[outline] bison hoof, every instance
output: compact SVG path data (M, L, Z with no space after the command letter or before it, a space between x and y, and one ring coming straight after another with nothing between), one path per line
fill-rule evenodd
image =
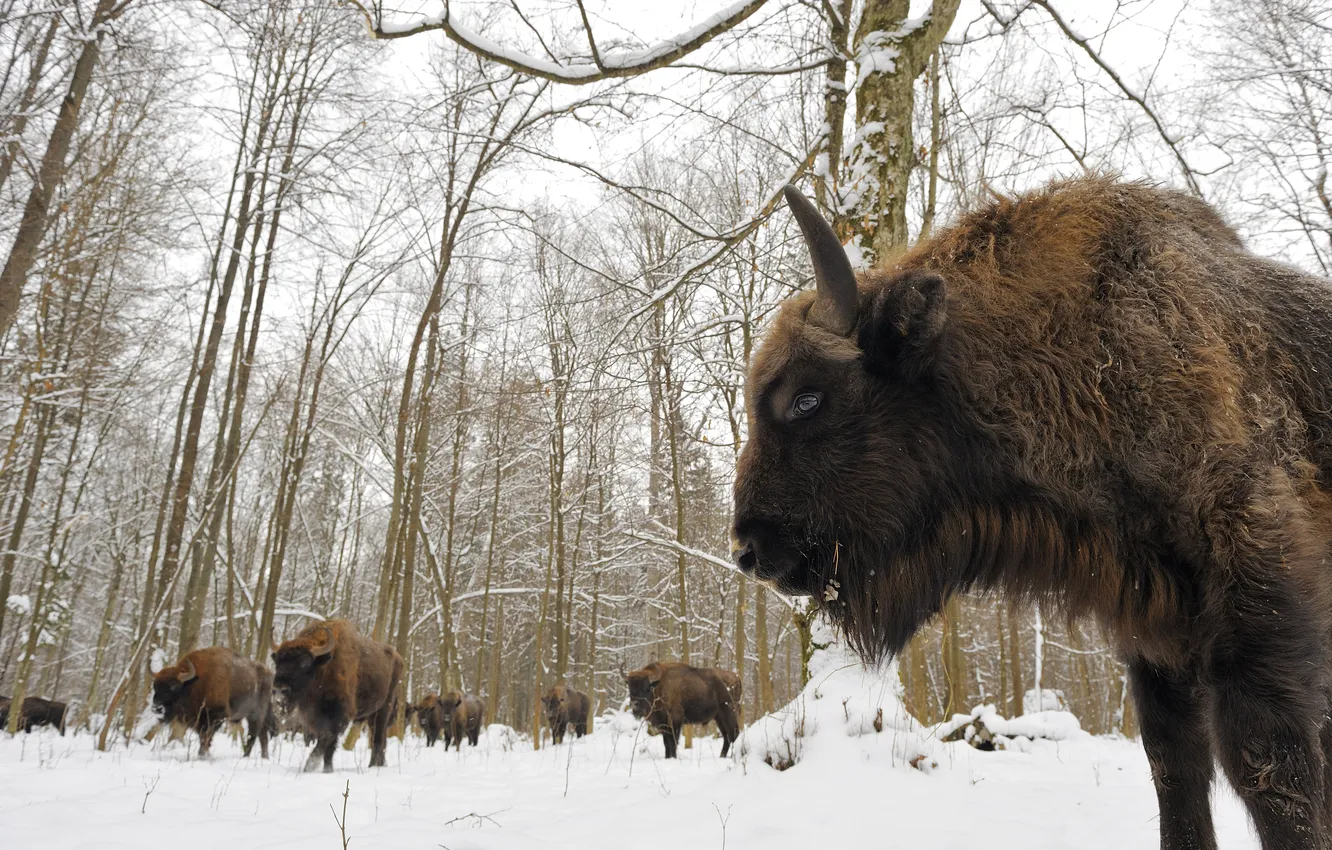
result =
M325 764L323 768L323 772L327 774L328 773L333 773L334 771L332 764Z

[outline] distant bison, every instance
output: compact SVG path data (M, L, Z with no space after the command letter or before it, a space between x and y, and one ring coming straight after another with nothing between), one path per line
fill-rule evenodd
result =
M444 719L443 734L446 749L452 744L456 750L460 750L462 741L465 736L471 746L476 746L478 743L484 708L480 699L455 690L440 696L438 705Z
M237 655L226 647L214 646L190 652L176 664L162 668L154 675L152 701L154 711L164 723L180 722L195 730L200 739L199 756L208 756L214 734L225 722L245 722L248 734L242 753L248 758L257 737L260 743L262 758L268 758L268 738L277 732L271 703L274 674L261 664Z
M403 660L392 647L361 636L352 624L344 620L334 619L311 625L294 638L276 647L273 656L275 664L274 689L284 705L301 716L305 729L315 737L316 742L305 766L306 771L316 770L322 757L324 772L332 772L333 755L339 739L351 722L366 720L371 728L371 767L385 766L387 726L396 708L396 694L403 671Z
M568 726L573 725L575 737L581 737L587 734L590 701L588 695L580 691L574 690L561 683L552 687L542 698L554 743L558 744L562 742Z
M61 735L65 734L66 703L38 697L26 697L23 701L23 707L18 726L26 733L30 733L37 726L50 726L58 729ZM8 697L0 697L0 730L7 727L12 699Z
M721 755L726 756L739 732L739 678L733 673L712 668L697 668L678 662L651 662L642 669L626 673L631 709L635 717L647 720L651 730L662 734L666 758L676 758L679 735L685 724L705 724L715 720L723 740Z
M406 708L406 719L409 720L415 714L426 737L428 747L433 747L445 727L447 721L438 697L434 692L426 694L417 704L409 704Z
M1332 283L1251 254L1215 211L1190 194L1089 176L1021 196L993 198L881 268L855 275L836 234L811 203L789 186L786 195L811 252L816 289L785 301L747 368L748 440L736 464L734 534L737 566L786 592L812 596L864 655L893 655L955 594L988 589L1097 620L1126 661L1160 807L1162 848L1215 848L1209 793L1218 760L1250 813L1265 850L1330 847L1332 737Z

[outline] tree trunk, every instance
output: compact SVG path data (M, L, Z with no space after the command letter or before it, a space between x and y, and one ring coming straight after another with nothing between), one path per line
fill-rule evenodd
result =
M844 185L843 196L853 199L847 211L847 231L867 266L887 261L907 246L907 202L909 177L918 160L913 135L914 83L944 38L956 14L960 0L934 0L931 15L922 21L910 22L910 0L867 0L854 36L854 54L860 83L856 91L857 145L850 153L845 172L855 178Z
M59 108L38 172L31 188L5 265L0 272L0 337L7 332L17 313L21 292L48 227L51 202L64 177L67 156L78 122L80 109L94 73L106 24L122 13L132 0L99 0L89 24L90 37L83 41L67 92Z

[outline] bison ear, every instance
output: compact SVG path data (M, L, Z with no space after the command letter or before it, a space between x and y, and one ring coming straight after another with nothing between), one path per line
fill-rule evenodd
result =
M861 347L871 362L881 367L896 369L914 377L925 371L932 361L946 324L947 314L947 290L943 280L938 274L913 270L884 288L874 297L871 308L872 318L863 328L860 339Z
M817 299L809 315L810 322L842 336L848 335L855 326L859 304L859 295L854 271L843 247L831 225L824 219L815 206L793 186L788 185L783 188L783 194L800 228L810 254L816 282Z

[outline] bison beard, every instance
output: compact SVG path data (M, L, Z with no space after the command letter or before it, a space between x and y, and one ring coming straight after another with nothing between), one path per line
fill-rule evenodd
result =
M262 665L239 656L226 647L210 647L189 653L176 664L162 668L153 676L153 708L163 722L180 721L194 729L200 738L199 756L208 756L214 734L225 721L246 722L248 737L243 748L243 757L249 757L257 737L260 743L262 758L268 758L269 736L277 731L271 704L273 674Z
M1216 757L1249 809L1265 850L1332 847L1330 675L1332 588L1327 566L1332 505L1323 489L1332 468L1332 290L1326 282L1251 255L1215 213L1197 199L1143 185L1089 177L992 203L918 245L890 267L855 276L832 230L794 188L786 193L813 257L817 290L787 300L750 364L746 390L750 437L736 466L734 535L739 568L787 592L813 595L856 648L870 658L893 654L957 592L993 590L1097 620L1127 662L1159 802L1162 848L1216 848L1208 794Z
M371 728L371 767L384 767L388 723L396 707L395 697L403 671L403 660L392 647L361 636L350 622L334 619L310 625L295 638L275 648L273 655L275 664L274 689L288 708L300 714L305 727L317 741L304 768L308 771L316 769L322 759L324 772L332 772L333 754L339 738L351 722L368 721Z

